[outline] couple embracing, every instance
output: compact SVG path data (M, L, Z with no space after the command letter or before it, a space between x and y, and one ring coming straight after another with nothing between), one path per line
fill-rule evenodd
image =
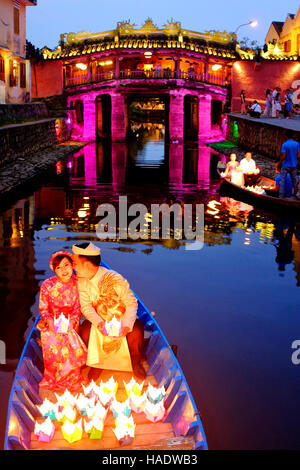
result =
M44 377L40 383L41 387L51 390L62 390L78 391L82 389L81 384L88 381L82 377L82 369L86 366L90 366L88 380L97 379L102 369L125 371L130 371L139 378L145 378L145 371L141 363L144 333L143 325L137 318L137 300L129 288L128 282L118 273L100 266L101 258L100 249L91 243L83 243L72 247L73 254L66 251L58 251L51 256L50 267L56 275L44 281L41 286L39 305L41 320L38 325L40 329L44 363ZM121 324L120 336L114 337L108 336L105 327L105 321L110 322L114 316ZM84 321L80 323L81 315L85 317Z

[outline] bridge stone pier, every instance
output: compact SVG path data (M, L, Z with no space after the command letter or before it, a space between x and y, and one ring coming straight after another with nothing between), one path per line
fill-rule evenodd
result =
M219 101L223 108L228 90L214 85L187 84L182 80L174 80L170 83L163 79L159 84L157 79L154 84L139 80L138 87L135 81L129 81L126 85L114 80L108 88L106 83L96 89L88 89L84 87L77 87L77 91L68 97L68 108L73 130L73 138L86 141L94 141L100 136L105 126L108 130L108 136L114 142L120 142L125 141L128 134L129 116L128 107L132 99L138 101L146 96L160 98L165 104L165 116L167 140L171 142L183 142L185 138L185 131L193 132L193 140L201 140L209 137L211 132L212 100ZM79 120L76 111L76 106L80 101L82 111ZM102 102L101 109L98 102Z

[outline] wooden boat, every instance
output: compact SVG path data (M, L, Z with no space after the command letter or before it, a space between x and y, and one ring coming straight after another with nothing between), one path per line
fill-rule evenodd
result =
M150 383L154 385L164 386L166 390L166 399L164 403L166 411L163 421L154 423L146 419L144 413L136 414L132 412L136 425L134 441L131 445L120 446L112 430L113 418L111 412L107 415L102 439L90 439L84 431L82 439L70 445L63 437L60 425L55 421L55 433L53 439L48 443L38 441L33 432L36 420L41 420L41 415L36 405L40 405L45 397L55 402L52 392L39 389L39 383L43 376L43 359L39 339L40 335L37 327L38 317L25 344L14 379L9 400L5 442L4 446L5 450L62 449L85 450L98 449L106 449L115 450L119 449L142 450L154 449L159 450L174 450L181 449L207 450L207 443L201 420L186 380L173 351L153 316L137 296L138 304L138 317L144 325L145 331L145 337L148 341L145 352L145 361L144 366L147 372L144 388ZM119 385L117 396L117 400L121 401L125 400L126 396L123 380L128 383L133 375L128 372L102 371L97 383L101 380L107 381L112 375ZM109 268L106 264L102 262L103 266Z
M229 178L223 178L219 189L220 195L228 195L235 199L240 200L253 206L271 211L272 212L291 213L294 215L300 215L300 200L292 198L280 198L273 195L272 187L274 189L275 182L268 178L262 176L258 185L264 188L266 194L260 194L249 190L244 187L239 186L231 182Z

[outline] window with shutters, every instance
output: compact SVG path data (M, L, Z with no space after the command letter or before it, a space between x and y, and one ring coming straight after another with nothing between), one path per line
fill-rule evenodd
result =
M18 80L18 64L16 60L10 60L10 86L12 87L17 86Z
M20 34L20 16L19 9L15 7L14 8L14 33L18 35Z

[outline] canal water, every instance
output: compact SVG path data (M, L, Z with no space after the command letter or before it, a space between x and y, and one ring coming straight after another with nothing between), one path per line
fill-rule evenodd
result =
M208 147L164 145L164 128L159 125L146 125L136 129L134 138L127 144L90 144L79 152L56 164L30 193L25 193L0 214L0 276L1 304L0 339L6 344L6 364L0 366L1 405L0 410L0 425L2 447L9 389L26 337L38 312L38 296L40 283L52 274L48 265L51 253L60 249L71 250L72 243L89 240L99 244L104 261L128 279L132 288L156 317L169 342L178 346L178 357L202 417L210 449L300 449L298 422L300 411L300 367L292 362L292 342L300 338L300 226L293 220L277 218L237 201L218 195L219 182L216 167L219 157ZM187 249L191 242L175 239L171 231L172 239L119 239L99 240L96 229L99 218L96 214L97 206L109 202L118 212L119 196L127 196L128 205L139 202L151 209L151 204L204 204L204 246L197 250Z

